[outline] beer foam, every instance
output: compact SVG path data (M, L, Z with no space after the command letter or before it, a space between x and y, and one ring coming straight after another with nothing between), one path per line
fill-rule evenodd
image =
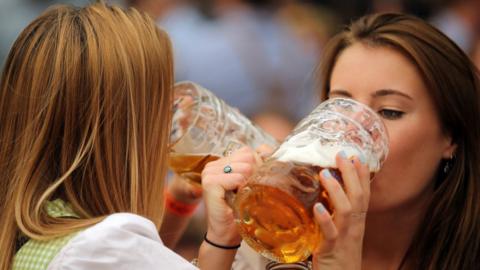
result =
M329 145L325 144L323 145L318 141L312 141L307 144L299 146L298 144L289 143L287 140L271 156L279 161L288 162L292 162L315 165L325 168L337 168L336 161L336 155L341 151L345 151L347 158L354 156L361 156L366 157L366 161L371 172L375 172L379 170L379 163L373 158L368 159L368 155L362 154L361 150L352 146L344 145Z

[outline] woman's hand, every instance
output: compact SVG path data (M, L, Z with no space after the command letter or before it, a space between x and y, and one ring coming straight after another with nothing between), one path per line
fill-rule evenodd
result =
M167 190L174 198L180 202L191 205L197 204L201 201L202 195L202 188L199 184L193 183L182 177L176 174L175 173L170 180L168 184Z
M251 175L256 164L259 159L256 153L248 147L243 147L235 152L231 155L209 163L205 167L202 173L202 181L203 193L207 214L208 228L207 235L209 240L217 244L228 246L234 246L239 244L241 240L234 222L233 210L229 206L226 201L226 191L234 191L246 183L248 177Z
M323 234L324 240L320 246L313 255L313 261L314 269L329 270L333 269L352 270L361 269L363 237L364 236L366 215L370 197L370 173L364 158L360 157L347 158L344 152L340 152L336 158L337 165L341 173L343 181L343 189L341 183L327 170L321 170L321 182L327 192L333 207L333 212L331 215L320 202L314 206L314 212L315 218L320 227Z
M160 229L160 233L162 240L167 247L173 249L185 231L193 213L201 200L202 194L202 189L200 185L191 183L190 181L175 174L168 182L168 186L166 189L165 198L166 208L162 225Z

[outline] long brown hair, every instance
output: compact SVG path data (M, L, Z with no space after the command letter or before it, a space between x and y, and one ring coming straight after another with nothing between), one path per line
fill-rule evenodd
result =
M163 211L163 184L166 172L166 156L170 128L173 76L171 45L166 33L158 29L149 17L132 9L124 10L100 3L81 8L58 6L50 9L30 24L20 35L14 44L6 62L1 79L0 90L0 270L10 269L17 237L21 234L33 239L42 240L69 233L96 223L107 215L117 212L131 212L147 217L160 227ZM45 200L60 198L71 204L80 219L54 218L47 215L44 208Z
M414 269L477 269L480 257L480 94L480 86L478 72L465 53L442 33L423 21L412 16L397 14L376 14L360 18L331 40L326 49L321 67L322 99L327 99L330 88L330 77L336 61L341 52L354 43L360 42L368 46L377 47L386 46L400 52L415 65L427 86L446 134L450 134L457 145L455 156L450 172L446 175L439 174L440 179L436 179L437 185L425 217L417 231L405 259L406 265Z

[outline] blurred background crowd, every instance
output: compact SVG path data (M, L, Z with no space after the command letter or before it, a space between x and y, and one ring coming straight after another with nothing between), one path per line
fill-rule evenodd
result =
M312 0L308 1L292 0L110 0L109 2L125 6L133 6L148 13L169 33L174 46L176 81L191 80L211 90L225 101L253 119L276 137L282 139L289 132L293 125L314 107L316 102L314 67L320 62L322 48L331 35L351 20L367 13L389 11L410 13L428 20L437 26L449 36L478 63L480 63L480 0ZM66 3L81 6L92 0L0 0L0 62L4 62L9 49L18 33L34 18L51 4Z
M308 1L292 0L112 0L107 2L124 6L133 6L150 14L171 37L175 55L176 81L189 80L199 83L254 120L261 126L280 140L288 134L295 123L312 110L317 103L315 68L321 60L322 49L327 40L346 23L367 13L391 11L409 13L430 21L456 42L480 68L480 0L312 0ZM2 67L14 39L24 27L50 5L63 3L81 6L94 0L0 0L0 61ZM201 209L186 234L177 251L188 259L194 257L204 229Z

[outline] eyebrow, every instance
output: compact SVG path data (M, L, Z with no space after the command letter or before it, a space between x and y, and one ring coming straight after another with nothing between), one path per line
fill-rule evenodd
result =
M396 95L401 96L410 100L413 100L413 98L406 94L397 90L391 89L381 89L372 94L372 97L381 97L391 95Z
M397 90L391 89L382 89L375 91L371 96L374 98L387 96L391 95L395 95L400 96L406 98L410 100L413 100L413 98L406 94ZM351 99L352 95L346 90L340 89L336 89L330 91L329 95L334 94L342 96L350 97Z
M346 90L340 89L336 89L334 90L330 90L328 94L329 97L331 95L334 94L341 96L345 96L350 98L353 96Z

